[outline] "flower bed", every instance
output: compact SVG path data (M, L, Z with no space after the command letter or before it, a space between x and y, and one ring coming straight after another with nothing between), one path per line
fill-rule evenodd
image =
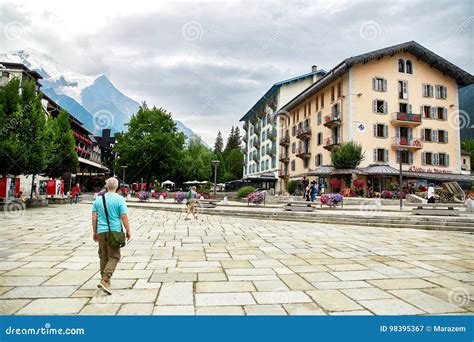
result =
M329 194L325 194L320 197L320 200L321 204L327 205L331 207L335 207L339 205L339 204L343 202L343 196L340 194L336 193L333 193Z
M381 197L385 199L399 199L400 197L400 192L398 191L393 191L385 190L381 192ZM405 198L405 192L402 192L402 198Z
M250 193L247 197L248 203L260 204L265 202L266 194L264 191L259 191L261 192L254 192Z
M150 196L150 193L145 191L141 191L139 192L138 192L137 196L140 202L143 202L148 200Z
M175 194L174 193L173 200L174 198L174 202L178 203L182 203L185 199L186 197L186 193L184 192L179 192Z

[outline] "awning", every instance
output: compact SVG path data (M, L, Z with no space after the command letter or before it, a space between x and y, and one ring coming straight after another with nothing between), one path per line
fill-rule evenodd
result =
M85 164L108 171L108 168L100 164L84 158L80 157L78 157L78 161Z
M472 182L474 181L474 177L470 175L464 174L441 173L419 172L403 171L402 173L404 177L408 177L421 179L425 179L443 181L461 181Z
M379 164L377 165L371 165L367 167L361 169L361 170L364 174L371 175L399 175L399 170L396 169L387 165Z

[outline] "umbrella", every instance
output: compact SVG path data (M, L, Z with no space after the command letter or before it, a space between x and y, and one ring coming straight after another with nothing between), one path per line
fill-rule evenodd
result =
M167 180L161 183L163 185L174 185L175 183L169 180Z
M200 182L196 180L192 181L188 181L183 183L184 184L200 184Z

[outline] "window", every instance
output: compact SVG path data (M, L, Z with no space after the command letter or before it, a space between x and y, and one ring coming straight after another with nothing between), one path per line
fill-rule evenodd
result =
M438 107L437 110L437 119L440 120L447 120L447 108L442 107Z
M322 121L322 114L323 113L319 112L317 114L317 125L321 125Z
M315 158L315 166L321 166L323 163L322 158L322 154L320 153L316 155Z
M436 85L436 98L439 99L447 99L447 87L440 85Z
M307 105L308 106L307 110L307 114L310 115L311 113L311 101L309 101Z
M429 152L425 152L423 153L422 154L422 164L425 165L433 165L434 160L433 159L433 153Z
M448 131L444 130L438 130L437 133L437 141L440 143L448 143Z
M406 72L405 71L405 63L403 59L398 59L398 71L402 73Z
M376 148L373 152L373 158L374 162L380 162L387 163L388 161L388 152L390 152L386 149Z
M295 160L292 160L291 163L291 171L295 171Z
M293 125L292 128L292 136L295 136L296 134L296 125Z
M441 166L445 166L445 167L449 166L449 155L445 153L439 153L437 158L438 163L437 165Z
M431 142L435 141L434 136L434 130L426 128L421 130L422 137L421 137L423 141L430 142Z
M408 113L412 111L409 110L411 106L405 103L399 103L399 112L402 113Z
M383 124L374 124L373 127L373 132L375 137L382 138L387 138L388 136L388 126Z
M335 98L335 87L333 87L335 86L331 87L331 102L334 102Z
M399 99L402 99L407 100L408 98L408 82L406 81L398 81L398 85Z
M401 162L403 164L413 164L413 153L409 151L398 151L396 152L397 158L397 164Z
M373 112L379 114L387 114L388 112L388 104L386 101L380 100L374 100L373 103Z
M324 91L321 95L321 108L325 107L324 106Z
M387 91L387 80L377 77L372 78L373 88L374 91L385 92Z
M407 60L406 63L406 73L409 74L413 74L413 69L412 62L409 60Z
M296 144L297 143L293 142L291 147L293 155L295 153L296 149Z
M319 98L320 97L316 96L315 103L315 108L317 112L319 109Z
M317 145L321 145L322 143L322 138L323 140L322 134L320 131L317 135Z
M303 166L304 168L308 168L309 166L309 159L304 159L303 162Z
M423 91L423 97L427 97L432 98L433 96L433 86L429 84L424 84L422 85Z
M340 81L337 85L337 96L339 99L342 95L342 84Z
M420 112L424 119L425 118L429 118L427 119L431 118L431 107L429 106L421 106L420 111Z

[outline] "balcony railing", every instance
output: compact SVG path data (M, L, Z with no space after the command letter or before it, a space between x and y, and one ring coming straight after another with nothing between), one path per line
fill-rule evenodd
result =
M252 159L256 162L258 162L260 159L260 155L258 154L254 154L252 157Z
M280 170L279 173L279 178L283 178L284 179L289 178L289 174L288 170Z
M273 129L269 131L267 137L269 139L272 141L274 141L275 140L277 136L277 132L276 129Z
M392 114L391 118L392 124L398 124L416 126L421 124L422 119L422 115L420 114L408 113L400 112L396 112Z
M304 126L302 127L297 129L296 131L296 135L298 139L305 139L311 136L311 127L309 126Z
M327 138L324 141L324 148L328 150L332 150L335 147L340 145L341 141L340 136L335 136Z
M281 153L280 152L279 160L280 162L287 163L289 162L289 154L285 152Z
M259 125L255 126L254 127L254 133L258 135L259 133L260 135L261 127L260 125Z
M311 151L310 146L305 146L303 147L299 147L296 151L296 156L303 159L309 158L311 155Z
M336 112L334 113L333 113L324 117L324 126L331 128L337 126L341 124L341 117L340 113Z
M275 156L276 152L276 148L272 148L274 147L270 148L266 150L266 154L271 157Z
M289 135L286 135L284 136L280 139L279 144L282 146L289 146L290 142L290 138Z
M413 150L420 149L423 147L423 143L421 139L417 138L412 138L410 139L406 137L395 137L393 138L392 139L392 147L396 148L397 149L408 149Z

